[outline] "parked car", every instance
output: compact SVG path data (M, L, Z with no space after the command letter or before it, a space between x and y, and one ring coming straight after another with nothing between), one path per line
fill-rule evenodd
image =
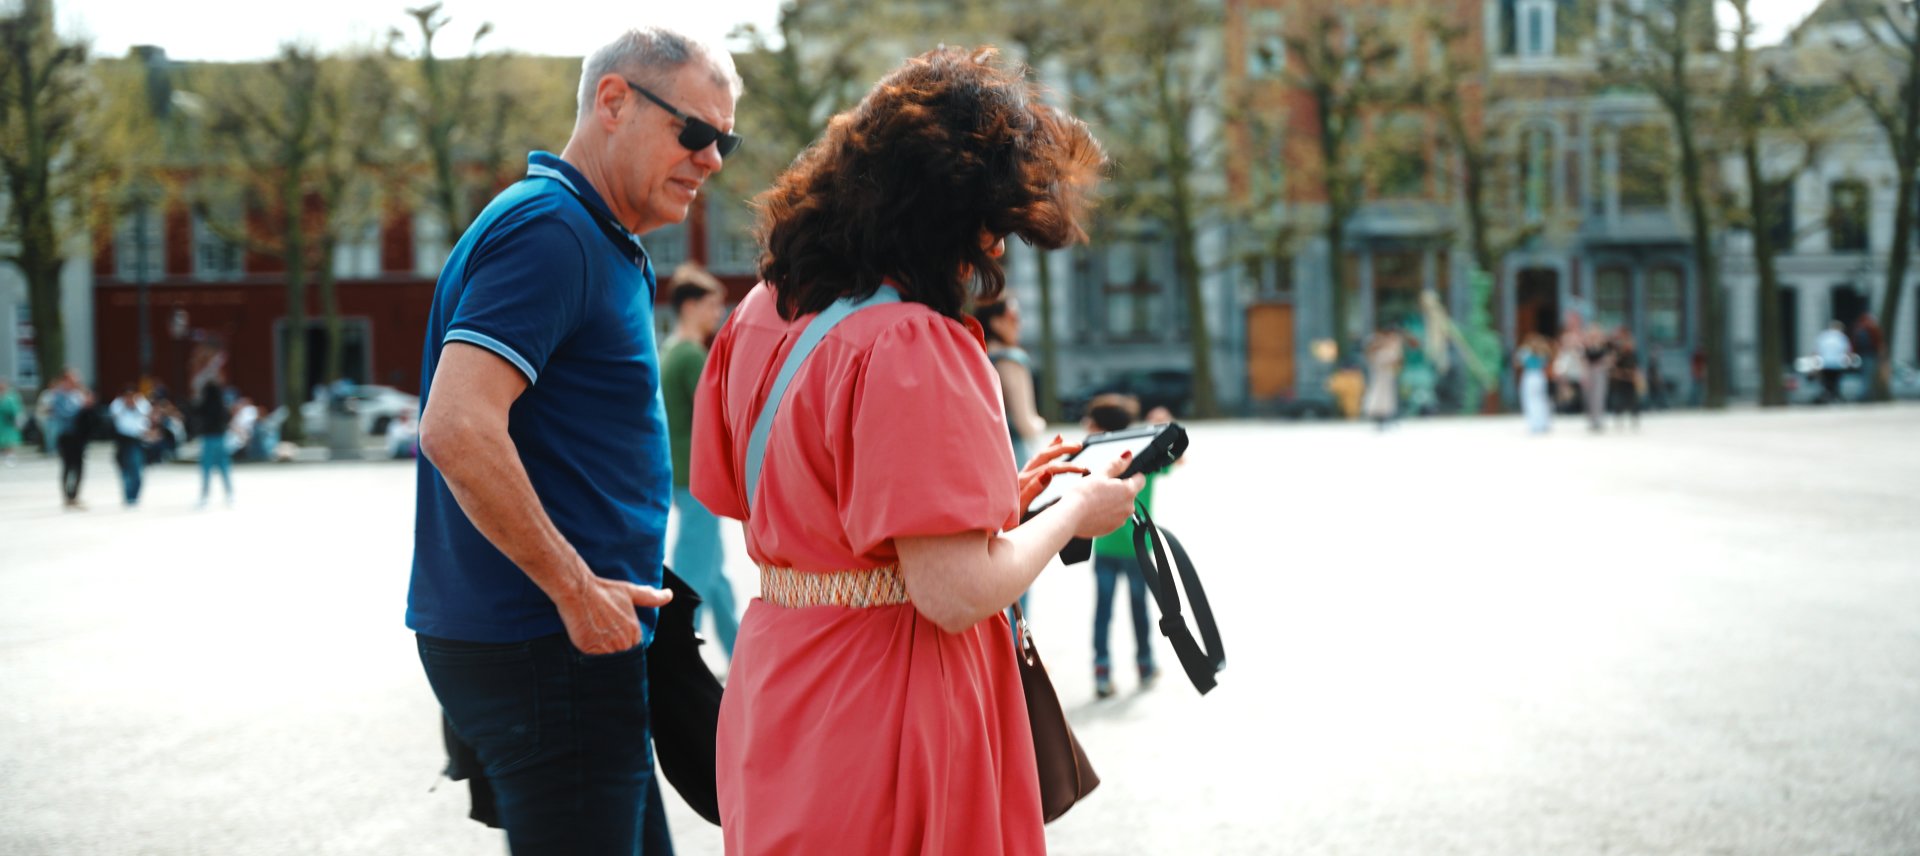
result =
M396 416L405 413L410 419L417 418L419 410L418 397L388 386L376 385L357 385L346 399L346 406L359 422L361 433L365 435L385 435L389 424ZM316 397L300 406L303 427L308 436L321 436L327 431L331 412L331 393L324 386L316 391Z
M1784 373L1783 384L1789 402L1795 404L1817 404L1823 401L1823 390L1820 378L1821 360L1816 356L1809 355L1797 358L1792 369ZM1911 364L1896 360L1892 365L1890 377L1890 391L1895 400L1920 399L1920 371ZM1840 378L1839 390L1842 401L1861 401L1866 399L1871 381L1862 369L1856 356Z
M1192 396L1192 376L1189 371L1180 369L1123 370L1104 380L1083 386L1070 393L1062 394L1060 401L1063 418L1075 422L1083 417L1087 402L1098 395L1108 393L1122 393L1132 395L1139 399L1143 414L1157 407L1165 407L1177 416L1187 416Z

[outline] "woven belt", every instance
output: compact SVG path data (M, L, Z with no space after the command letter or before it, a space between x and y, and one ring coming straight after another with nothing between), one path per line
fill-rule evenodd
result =
M897 567L821 572L806 572L762 565L760 569L760 599L782 607L838 606L861 608L911 603L904 580Z

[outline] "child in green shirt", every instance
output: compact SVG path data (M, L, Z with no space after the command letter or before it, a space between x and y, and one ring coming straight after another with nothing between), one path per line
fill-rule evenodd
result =
M1096 597L1093 636L1096 697L1104 699L1115 695L1109 652L1109 634L1114 596L1120 579L1125 576L1128 586L1140 689L1152 687L1158 675L1151 643L1151 623L1145 579L1136 559L1133 543L1134 526L1130 521L1117 530L1094 540L1094 568L1096 576ZM1110 432L1129 428L1140 416L1139 400L1127 395L1103 394L1089 401L1083 425L1090 432ZM1156 478L1163 472L1149 473L1136 501L1150 511Z

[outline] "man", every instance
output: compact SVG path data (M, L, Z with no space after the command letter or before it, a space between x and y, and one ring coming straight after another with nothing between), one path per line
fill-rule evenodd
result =
M151 406L136 385L130 383L125 386L121 395L112 402L109 409L113 427L117 462L122 478L124 505L129 508L137 507L141 491L145 461L145 446L152 431Z
M495 793L500 820L514 853L671 853L649 747L644 648L666 593L661 589L664 532L672 480L653 329L654 274L637 235L684 219L698 189L740 141L730 131L740 83L727 54L661 29L630 31L586 58L579 88L576 125L562 154L530 153L528 176L493 199L449 254L436 288L424 358L415 549L407 615L427 676L455 734L475 751Z
M1820 362L1820 373L1822 388L1821 399L1822 403L1841 401L1840 381L1843 374L1848 370L1852 355L1852 351L1845 324L1838 320L1833 320L1826 329L1816 338L1815 349Z
M725 293L721 283L699 265L690 262L677 269L669 283L669 294L677 323L662 358L662 390L667 412L673 464L673 507L679 521L671 564L680 578L688 583L713 612L715 630L724 652L730 659L739 624L731 585L724 575L719 519L694 498L689 488L689 467L695 391L706 360L708 341L718 329L725 312Z

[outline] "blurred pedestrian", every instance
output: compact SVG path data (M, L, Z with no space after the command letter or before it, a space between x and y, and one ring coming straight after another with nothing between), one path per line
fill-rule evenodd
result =
M43 390L38 399L37 408L45 412L40 414L49 452L57 452L59 438L67 433L79 410L92 404L92 393L83 382L77 370L69 369L47 390Z
M259 409L250 397L243 395L236 395L232 407L232 419L227 434L227 449L241 460L261 460L267 456L257 432L260 420Z
M227 506L232 506L234 500L228 434L232 420L225 389L217 379L209 379L203 386L199 397L194 404L195 415L200 432L200 449L199 466L201 477L200 493L196 508L204 508L209 500L212 474L219 472Z
M1822 390L1820 401L1824 403L1841 401L1840 380L1852 362L1852 350L1845 323L1834 319L1816 339L1815 345L1816 355L1819 359Z
M1557 409L1560 413L1572 414L1581 412L1583 396L1582 385L1587 372L1585 361L1585 336L1581 316L1570 311L1565 318L1565 325L1559 337L1550 369L1550 378L1554 386Z
M53 423L59 427L56 444L61 460L61 484L66 509L82 510L86 508L79 498L84 476L85 452L88 444L100 426L100 416L90 391L80 380L77 372L70 371L62 380L51 405Z
M7 467L16 466L16 452L22 440L21 425L24 413L21 399L8 380L0 377L0 459Z
M1158 675L1151 643L1151 622L1144 574L1137 560L1133 544L1133 525L1130 520L1112 533L1095 539L1093 548L1096 585L1093 636L1095 693L1097 698L1106 699L1116 695L1112 674L1109 644L1114 596L1121 578L1127 580L1138 684L1142 690L1153 687ZM1083 427L1090 432L1107 432L1125 430L1139 417L1139 402L1132 395L1104 394L1089 401ZM1151 511L1154 483L1160 473L1148 473L1135 502Z
M1399 408L1399 395L1400 371L1404 361L1407 347L1416 343L1393 325L1374 332L1365 345L1365 357L1368 374L1367 386L1362 406L1365 416L1374 421L1379 429L1384 431L1396 416Z
M748 550L761 569L761 596L747 609L721 709L717 770L727 853L1038 854L1045 850L1037 767L1012 636L1002 612L1073 536L1103 536L1126 519L1141 479L1085 478L1065 498L1021 524L1019 512L1071 446L1053 446L1016 474L1000 391L978 323L962 312L970 299L991 300L1005 288L1000 258L1011 235L1048 250L1082 239L1083 205L1105 159L1084 125L1053 108L1020 68L1001 65L992 49L940 48L906 61L843 115L759 199L763 280L747 295L716 339L695 411L692 490L715 513L745 521ZM851 311L792 372L783 372L795 342L824 310ZM792 386L767 392L781 374Z
M661 28L628 31L586 57L578 87L575 124L563 153L531 152L526 177L498 193L455 244L435 288L424 355L414 557L406 611L424 671L454 735L474 751L488 779L512 850L547 853L671 853L664 804L650 751L646 647L667 594L661 587L673 473L655 337L655 277L640 235L684 220L702 186L741 139L730 133L740 82L729 54Z
M1884 351L1884 333L1872 313L1863 313L1856 322L1852 336L1852 347L1859 360L1859 370L1865 381L1866 396L1870 398L1881 358Z
M999 377L1008 427L1016 465L1025 466L1045 430L1045 419L1038 414L1030 355L1019 345L1023 321L1016 300L1009 296L975 306L973 315L983 328L988 344L988 355Z
M151 406L135 384L126 384L121 395L111 403L109 410L116 448L116 458L122 481L124 505L129 508L137 507L142 489L145 460L145 447L152 435Z
M673 470L673 509L677 519L676 538L671 554L671 567L700 597L692 622L697 629L702 608L711 613L722 650L730 660L738 631L738 613L731 581L725 576L720 520L694 497L689 487L691 438L697 387L707 358L708 342L718 329L726 310L723 284L696 263L689 262L676 269L667 290L677 321L662 358L661 389L666 409Z
M1634 429L1638 430L1641 410L1641 400L1645 392L1646 379L1642 373L1635 339L1627 328L1621 327L1611 339L1612 359L1607 378L1607 411L1612 416L1615 429L1626 427L1629 419Z
M1514 353L1514 361L1521 374L1520 383L1521 406L1529 432L1535 434L1545 434L1551 429L1552 407L1547 370L1552 349L1546 338L1537 332L1528 334Z
M1581 343L1584 369L1581 384L1589 430L1593 432L1603 431L1609 378L1611 374L1615 353L1612 339L1597 325L1590 325L1583 331Z
M1359 418L1362 410L1362 400L1366 385L1366 376L1359 360L1345 355L1325 383L1326 389L1332 396L1342 418L1350 420Z

